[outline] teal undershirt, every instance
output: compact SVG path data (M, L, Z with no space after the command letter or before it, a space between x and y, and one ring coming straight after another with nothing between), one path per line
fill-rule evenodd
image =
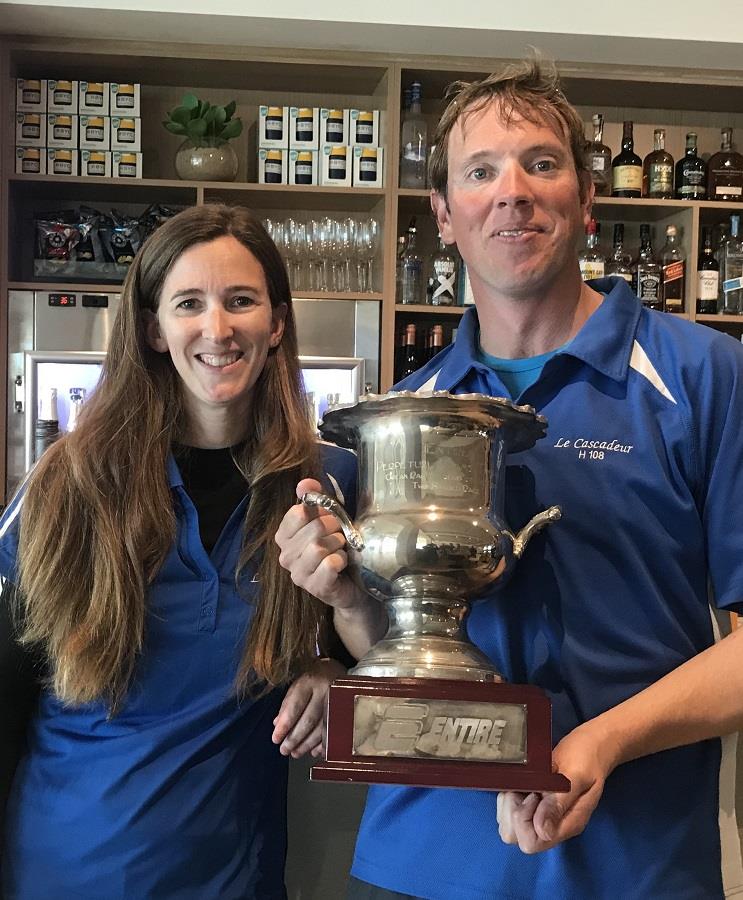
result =
M477 349L478 359L496 373L507 389L511 399L515 400L531 385L538 379L547 361L565 348L567 344L541 355L524 358L509 359L496 357L485 352L480 345L478 334Z

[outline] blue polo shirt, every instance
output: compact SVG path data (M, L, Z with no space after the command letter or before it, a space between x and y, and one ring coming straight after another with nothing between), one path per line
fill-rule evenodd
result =
M237 900L284 898L287 761L272 742L273 721L285 692L276 690L258 699L235 700L234 681L246 634L259 593L254 566L245 573L238 592L234 575L241 544L246 497L231 516L209 556L201 544L196 510L185 489L174 459L167 466L177 520L177 538L148 596L145 646L123 709L112 719L100 702L69 708L44 690L29 730L29 752L19 764L7 810L2 883L8 900ZM323 468L350 502L355 496L355 458L350 452L323 445ZM0 574L14 578L20 495L0 519Z
M516 530L538 511L558 503L564 517L531 541L511 580L472 607L467 632L511 682L539 684L551 698L554 742L581 723L627 699L712 644L717 634L711 610L740 610L743 599L743 483L743 347L720 332L642 308L623 280L608 278L591 285L608 296L572 341L547 361L538 379L517 398L547 416L548 432L532 449L510 456L506 477L506 521ZM529 856L499 840L496 821L496 794L484 791L371 787L352 866L355 878L430 900L707 900L723 896L723 888L743 890L743 876L734 810L734 739L726 737L664 752L622 765L608 779L603 797L583 834L547 852ZM399 387L505 396L505 388L493 371L477 359L477 311L466 311L455 342Z

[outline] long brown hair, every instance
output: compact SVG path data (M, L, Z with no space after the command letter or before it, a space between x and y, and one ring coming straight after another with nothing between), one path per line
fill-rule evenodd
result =
M21 512L19 546L19 585L23 600L23 641L41 645L51 664L51 686L61 699L74 704L102 698L115 710L124 698L144 644L147 589L160 569L176 536L176 520L166 467L172 441L184 432L184 409L179 378L169 356L150 349L145 336L145 311L156 312L163 283L172 265L189 247L231 234L251 252L263 267L272 307L286 304L285 326L280 344L271 351L254 388L244 448L235 460L251 490L236 578L251 558L259 562L260 596L245 644L236 682L238 692L287 683L316 655L318 631L327 618L323 605L298 589L278 563L278 551L273 538L283 514L295 500L296 481L318 471L317 444L308 418L299 365L295 324L287 273L278 251L258 219L246 208L207 205L189 208L162 225L141 248L126 277L99 384L82 412L78 427L46 450L27 481Z

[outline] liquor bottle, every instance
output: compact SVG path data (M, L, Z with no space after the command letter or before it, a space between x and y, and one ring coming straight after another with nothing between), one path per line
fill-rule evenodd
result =
M437 355L443 348L443 325L435 325L431 328L430 337L430 346L426 362L428 361Z
M606 261L604 255L599 251L598 242L597 225L596 220L592 218L586 228L586 246L579 256L579 265L582 279L586 281L597 278L603 277L605 273L605 265Z
M721 312L726 315L737 315L743 313L743 241L740 234L740 215L731 216L730 236L725 246L724 279L722 283L723 301Z
M663 307L666 312L683 312L685 308L685 257L678 240L678 231L676 225L667 225L666 230L666 242L661 251L661 259L663 274Z
M624 227L623 223L615 223L613 234L613 247L612 254L607 263L605 274L608 276L620 277L630 283L633 281L631 265L632 260L631 256L624 248Z
M60 437L57 401L57 388L52 387L45 390L40 398L38 417L34 425L34 457L37 461L44 451Z
M743 197L743 156L732 149L732 128L721 128L721 149L710 158L707 165L707 199L712 200L729 200L740 201Z
M634 153L633 128L633 121L624 121L623 126L622 151L612 160L612 196L619 197L640 197L642 193L642 183L643 171L641 158Z
M603 117L600 113L592 116L593 134L593 140L588 142L585 153L585 165L591 175L597 196L609 196L611 192L611 149L602 142L603 134Z
M408 231L407 242L401 258L401 270L400 303L405 304L418 304L424 302L423 285L423 262L416 248L416 232L415 219L412 219Z
M643 223L640 227L641 247L634 269L634 279L636 294L644 306L656 310L663 310L662 281L662 270L653 253L650 236L650 226Z
M672 157L665 149L665 129L655 129L654 134L654 149L645 158L643 165L643 196L655 199L672 199L674 194L674 161Z
M696 312L702 314L715 314L717 310L717 302L719 289L720 271L719 263L714 257L713 253L712 232L711 228L705 228L703 232L703 248L698 261L697 272L697 297Z
M402 356L402 361L399 379L404 378L416 371L420 366L420 362L416 344L416 328L415 324L408 324L406 328L404 352Z
M396 258L396 283L395 294L397 303L402 303L402 289L403 256L407 243L407 235L401 235L397 237Z
M730 238L730 224L726 222L716 225L717 237L717 241L714 252L714 257L717 261L719 265L719 285L717 305L718 313L722 311L724 298L723 291L723 285L725 274L725 252L727 243Z
M707 192L707 165L697 154L697 133L691 132L686 134L686 144L685 155L676 163L675 172L675 195L677 199L693 200L705 199Z
M419 82L413 82L411 89L411 98L410 109L402 122L401 137L400 186L404 188L416 188L421 189L426 187L427 138L427 124L421 113L421 86Z
M457 296L456 278L457 274L457 257L451 248L447 246L439 234L438 238L439 242L437 251L431 261L431 274L428 279L427 286L427 299L430 304L436 306L450 306L455 305Z

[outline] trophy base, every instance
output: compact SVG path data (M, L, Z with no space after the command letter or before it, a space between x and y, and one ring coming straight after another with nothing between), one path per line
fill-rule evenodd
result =
M447 787L528 792L563 792L571 789L567 777L551 771L551 707L545 692L534 686L432 679L354 677L336 680L329 688L326 761L311 767L310 778L317 781L400 784L425 787Z

